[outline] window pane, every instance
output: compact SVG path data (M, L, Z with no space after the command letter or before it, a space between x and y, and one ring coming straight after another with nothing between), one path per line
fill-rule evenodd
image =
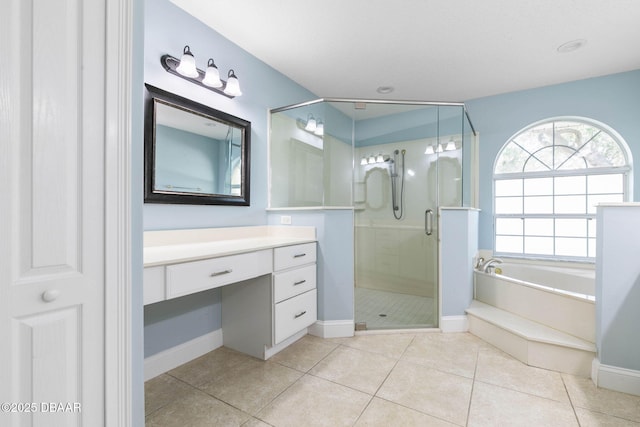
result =
M530 153L533 153L542 148L552 145L552 139L553 123L544 123L544 124L533 127L519 134L514 140L526 150Z
M554 226L553 219L549 218L525 218L525 234L531 236L553 236L554 232Z
M496 218L496 234L503 235L523 235L523 220L519 218Z
M575 214L586 213L586 196L557 196L554 198L555 202L555 214Z
M509 253L523 253L523 238L514 236L496 236L496 252Z
M573 238L556 238L555 247L556 255L562 256L587 257L587 239Z
M516 179L514 180L495 180L495 196L518 196L522 195L522 179Z
M587 166L587 162L579 156L575 154L575 150L569 147L565 146L556 146L554 152L554 169L558 170L579 169L585 169Z
M589 219L588 222L588 236L594 238L596 237L596 224L597 224L595 219Z
M537 178L535 179L524 179L524 194L528 196L535 195L553 195L553 178Z
M626 158L624 152L615 140L603 131L596 136L580 151L580 155L586 159L590 167L602 167L623 166L627 164Z
M549 255L553 255L553 237L525 237L525 252L528 254Z
M495 173L522 172L525 161L529 158L529 154L516 144L511 142L500 152L500 156L496 162Z
M556 236L571 237L587 237L588 228L587 219L556 219L555 222L556 226L555 231Z
M613 174L611 175L591 175L587 177L588 189L590 194L615 193L623 193L624 188L623 183L623 174Z
M595 214L597 210L597 205L600 203L616 203L623 202L623 195L619 194L607 195L600 194L598 195L588 195L588 213Z
M532 197L524 197L524 210L525 214L553 214L553 197L549 196L534 196Z
M554 188L555 194L586 194L586 176L569 176L567 177L558 177L554 178Z
M588 241L588 256L591 257L595 257L596 255L596 239L594 238L589 238Z
M495 214L522 214L522 197L495 197Z
M548 149L544 149L535 153L535 156L530 157L524 166L523 171L527 172L544 171L550 171L552 166L553 157L552 153L552 149L550 146Z

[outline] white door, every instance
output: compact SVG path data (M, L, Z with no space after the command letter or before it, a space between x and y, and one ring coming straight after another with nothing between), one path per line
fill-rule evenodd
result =
M0 12L0 341L0 426L101 426L105 419L105 142L105 0L3 0Z

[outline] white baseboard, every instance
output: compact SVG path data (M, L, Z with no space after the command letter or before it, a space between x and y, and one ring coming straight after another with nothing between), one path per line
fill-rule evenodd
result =
M626 393L640 396L640 371L627 369L608 365L601 364L597 358L594 358L592 365L592 379L596 386L603 388Z
M460 315L456 316L442 316L440 320L440 328L443 333L463 332L467 332L469 329L469 323L466 315Z
M353 318L348 320L318 321L308 328L309 334L323 338L333 338L350 337L354 336L355 324Z
M218 348L223 345L223 337L222 328L214 331L153 355L144 359L144 380L146 381L166 372Z

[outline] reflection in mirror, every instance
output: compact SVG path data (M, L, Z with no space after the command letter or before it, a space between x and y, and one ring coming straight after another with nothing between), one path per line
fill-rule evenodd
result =
M243 120L152 87L147 85L148 92L145 133L145 182L145 202L196 204L226 204L249 205L249 147L250 123Z

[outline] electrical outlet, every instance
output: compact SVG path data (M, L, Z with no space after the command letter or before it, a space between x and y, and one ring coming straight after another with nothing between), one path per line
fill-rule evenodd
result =
M286 225L290 225L291 223L291 216L286 216L284 215L280 217L280 223Z

